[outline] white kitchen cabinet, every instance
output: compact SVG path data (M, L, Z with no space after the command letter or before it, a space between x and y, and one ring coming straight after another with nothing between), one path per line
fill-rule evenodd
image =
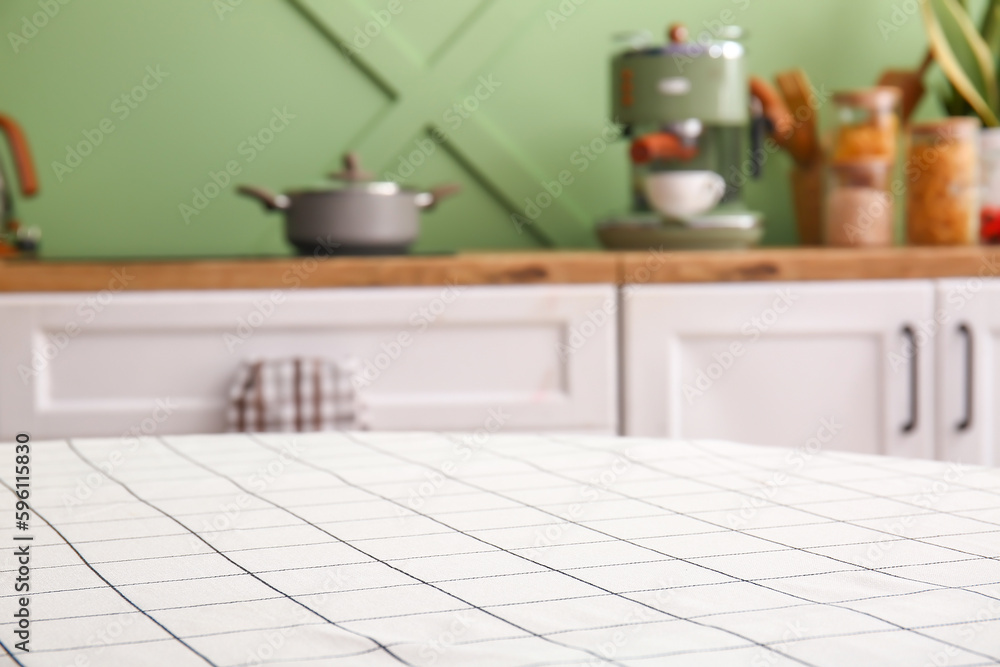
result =
M354 356L378 366L368 369L374 379L366 389L372 428L382 430L489 430L491 413L504 415L503 431L617 432L617 332L613 316L604 326L594 326L588 314L608 310L617 294L613 285L563 286L304 290L15 295L0 297L0 438L8 439L21 430L38 437L117 436L144 425L158 434L222 431L229 387L240 359L295 356L337 358ZM566 340L583 328L587 343L567 353Z
M623 291L623 400L626 435L680 438L715 438L767 445L815 448L818 444L833 449L927 458L933 457L933 352L910 342L919 336L919 323L933 316L934 288L932 281L873 281L869 282L779 283L641 286Z
M937 432L938 458L966 463L995 466L1000 464L1000 435L995 414L1000 408L1000 279L965 278L940 281L937 288L938 310L933 327L927 327L937 349L938 395Z

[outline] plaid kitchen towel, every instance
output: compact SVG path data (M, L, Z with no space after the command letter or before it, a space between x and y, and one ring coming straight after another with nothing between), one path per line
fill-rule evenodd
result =
M228 431L233 432L301 432L343 430L366 430L368 425L365 405L354 381L361 371L361 363L355 358L338 361L316 359L292 358L271 360L250 360L242 363L230 391L230 405L228 411Z

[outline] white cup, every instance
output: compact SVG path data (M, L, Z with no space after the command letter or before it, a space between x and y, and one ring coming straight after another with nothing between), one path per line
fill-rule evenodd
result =
M702 214L712 209L720 203L726 193L726 182L722 176L712 171L664 171L647 174L644 184L646 196L649 203L659 214L668 218L681 219Z

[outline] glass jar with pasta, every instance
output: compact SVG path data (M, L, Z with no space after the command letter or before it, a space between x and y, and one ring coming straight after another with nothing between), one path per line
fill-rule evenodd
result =
M912 125L909 132L909 149L905 172L908 190L907 199L907 232L909 243L916 245L969 245L978 243L980 220L980 199L978 149L980 122L972 117L956 117L934 122Z
M833 96L837 117L837 125L834 135L833 163L847 163L862 160L878 160L895 163L898 153L898 138L900 125L899 112L901 93L897 87L876 87L867 89L837 92Z

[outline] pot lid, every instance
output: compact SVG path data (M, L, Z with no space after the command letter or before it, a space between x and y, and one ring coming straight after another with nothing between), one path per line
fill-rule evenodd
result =
M327 175L330 179L339 182L326 187L320 186L303 188L290 193L295 195L308 194L326 194L343 191L360 192L377 195L386 195L390 196L405 193L419 194L420 190L407 188L393 181L376 181L373 173L366 170L362 167L359 156L354 152L349 152L342 158L343 170Z

